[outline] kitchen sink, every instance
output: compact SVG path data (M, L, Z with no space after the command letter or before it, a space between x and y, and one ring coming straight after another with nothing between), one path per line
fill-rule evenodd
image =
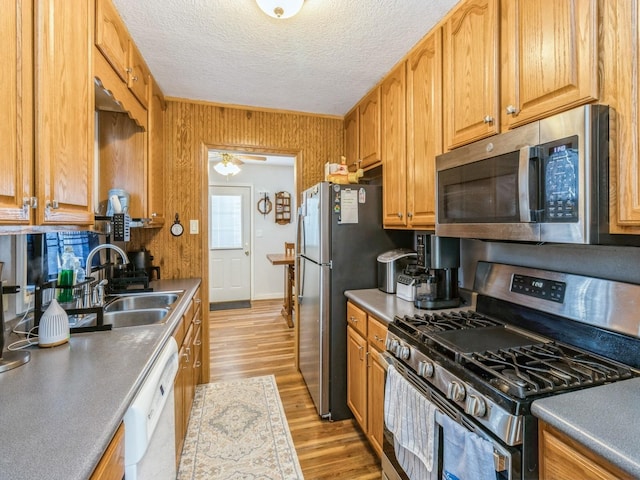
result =
M116 311L104 312L103 317L104 324L111 324L113 328L143 326L157 324L163 324L169 312L169 308L163 307L165 308L148 308L136 310Z
M163 308L168 307L177 301L182 292L151 292L147 293L142 293L119 295L108 298L107 303L104 308L104 313L137 310Z

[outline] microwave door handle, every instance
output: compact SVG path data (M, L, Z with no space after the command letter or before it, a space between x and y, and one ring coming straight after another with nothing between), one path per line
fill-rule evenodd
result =
M528 146L520 148L519 159L519 172L518 176L519 188L519 202L520 222L526 223L530 223L532 219L530 203L530 164L532 147Z

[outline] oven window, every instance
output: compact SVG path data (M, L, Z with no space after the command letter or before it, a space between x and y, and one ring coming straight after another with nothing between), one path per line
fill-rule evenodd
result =
M518 222L520 217L518 209L518 179L519 151L438 172L438 181L439 223L509 223Z

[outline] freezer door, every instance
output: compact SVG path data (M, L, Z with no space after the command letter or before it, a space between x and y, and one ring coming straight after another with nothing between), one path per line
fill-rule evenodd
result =
M321 418L330 414L329 396L329 343L328 339L329 287L330 270L328 266L315 263L302 257L299 261L300 272L299 307L299 367L316 408Z
M303 195L303 202L300 214L300 240L299 242L301 255L320 264L324 264L330 262L330 221L329 202L328 198L329 194L329 184L326 182L322 182L306 190Z

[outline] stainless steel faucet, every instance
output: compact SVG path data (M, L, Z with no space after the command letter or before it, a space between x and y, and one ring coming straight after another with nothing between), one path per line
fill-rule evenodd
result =
M101 250L107 249L111 249L117 252L121 256L123 264L128 264L129 260L126 252L119 247L113 244L105 243L98 246L91 250L88 255L86 260L85 273L86 278L90 277L92 260L94 255Z

